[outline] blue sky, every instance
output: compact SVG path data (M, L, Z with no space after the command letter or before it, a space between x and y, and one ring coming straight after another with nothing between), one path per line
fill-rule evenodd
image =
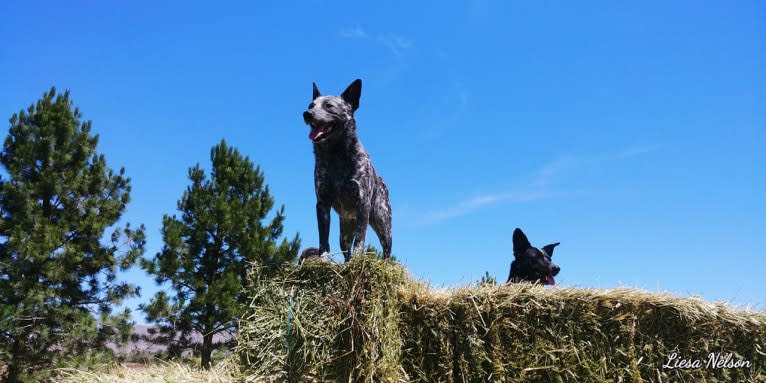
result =
M476 282L486 271L505 282L512 257L511 232L521 226L535 246L560 241L554 259L563 269L557 279L562 286L597 287L641 287L765 308L766 296L761 280L766 268L766 5L757 1L713 2L503 2L499 1L441 2L336 2L316 1L199 3L189 2L35 2L5 1L0 4L0 115L8 116L34 102L52 86L71 90L73 98L100 137L99 149L113 168L125 167L134 188L125 220L147 226L149 258L161 249L161 215L175 213L176 203L188 184L187 169L197 163L209 168L209 149L223 138L261 166L277 203L286 205L285 234L300 233L304 246L317 245L312 149L301 116L310 100L312 80L327 94L339 94L355 77L364 79L361 104L357 114L358 132L390 190L394 214L393 252L414 275L442 287ZM129 301L129 307L146 300L159 288L138 268L123 276L143 287L143 298ZM338 250L337 216L332 215L331 248ZM379 246L372 231L367 238Z

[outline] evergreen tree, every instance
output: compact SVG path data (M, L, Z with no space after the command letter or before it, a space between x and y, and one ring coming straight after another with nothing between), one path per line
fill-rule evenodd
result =
M497 282L495 277L490 275L488 271L487 271L483 277L477 282L477 286L481 287L484 286L496 286Z
M130 182L121 168L117 175L107 166L104 156L95 152L99 136L90 134L91 121L80 123L81 114L70 99L68 91L57 96L54 87L35 104L11 117L9 134L5 140L0 159L8 178L0 181L0 357L8 366L8 382L42 379L31 376L64 359L107 352L106 343L117 338L125 340L130 332L129 311L112 317L112 307L124 298L137 295L137 287L117 280L116 272L133 266L143 251L145 241L143 227L135 231L128 226L114 229L129 200ZM102 243L107 230L113 230L107 244Z
M220 344L214 344L214 335L236 332L238 319L246 304L243 286L248 271L254 267L264 275L296 259L300 242L298 235L291 241L284 239L278 245L277 240L283 234L284 206L280 208L270 222L263 224L274 204L259 167L255 167L249 159L223 141L211 149L212 172L209 180L198 164L187 173L191 183L177 204L182 217L164 215L162 232L164 243L163 249L151 261L143 260L142 265L160 283L170 282L174 294L158 293L148 304L140 307L147 315L147 321L155 323L159 331L155 334L155 340L168 345L170 354L178 356L186 347L193 345L192 333L202 334L201 361L204 368L210 368L211 353Z
M379 259L387 259L398 263L399 261L394 255L390 255L387 257L384 256L383 252L378 249L373 245L372 244L368 244L365 250L362 254L365 255L373 256Z

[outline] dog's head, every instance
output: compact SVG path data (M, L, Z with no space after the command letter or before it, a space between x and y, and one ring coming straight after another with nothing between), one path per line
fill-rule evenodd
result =
M311 127L309 138L315 144L319 144L335 137L341 136L339 133L349 128L349 121L353 121L354 117L354 112L358 109L361 92L361 87L362 83L360 79L355 79L340 96L322 96L316 84L313 84L313 99L309 106L307 111L303 113L304 122Z
M555 285L554 277L559 273L560 268L552 262L551 258L555 247L561 243L550 244L540 248L532 247L525 234L519 228L515 228L513 235L513 244L514 260L512 263L508 282L518 282L523 281L534 282L546 285Z

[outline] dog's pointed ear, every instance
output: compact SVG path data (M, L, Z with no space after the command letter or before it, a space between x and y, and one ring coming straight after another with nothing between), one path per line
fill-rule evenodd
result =
M524 234L520 228L516 228L513 233L513 248L514 254L522 252L531 247L531 245L525 234Z
M341 95L342 99L351 105L353 112L357 110L359 106L359 99L360 101L362 83L361 79L356 79L351 83Z
M556 243L547 245L542 248L548 255L552 257L554 249L554 248L560 244L559 242Z
M312 100L314 100L319 97L321 96L321 94L317 86L316 82L313 82L313 96Z

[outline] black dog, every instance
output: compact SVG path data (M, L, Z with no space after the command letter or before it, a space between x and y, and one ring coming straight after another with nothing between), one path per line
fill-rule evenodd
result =
M376 172L369 156L356 134L356 124L353 113L358 109L361 92L361 80L357 79L351 83L341 96L322 96L314 82L313 87L313 99L307 111L303 113L304 122L311 127L309 137L313 143L315 159L315 188L317 199L316 208L320 243L319 252L329 252L330 207L338 213L340 221L340 246L346 261L351 258L352 242L354 252L362 252L364 248L367 228L370 224L380 240L384 257L390 256L392 243L391 212L387 188L382 179Z
M559 273L560 268L551 261L554 249L559 243L549 244L540 249L532 247L525 234L519 228L515 228L513 235L513 250L515 259L511 264L509 277L506 283L526 281L546 285L555 285L554 277Z
M310 261L314 260L318 261L331 262L328 254L320 252L318 248L314 247L309 247L302 252L299 258L298 263L300 265L306 261Z

